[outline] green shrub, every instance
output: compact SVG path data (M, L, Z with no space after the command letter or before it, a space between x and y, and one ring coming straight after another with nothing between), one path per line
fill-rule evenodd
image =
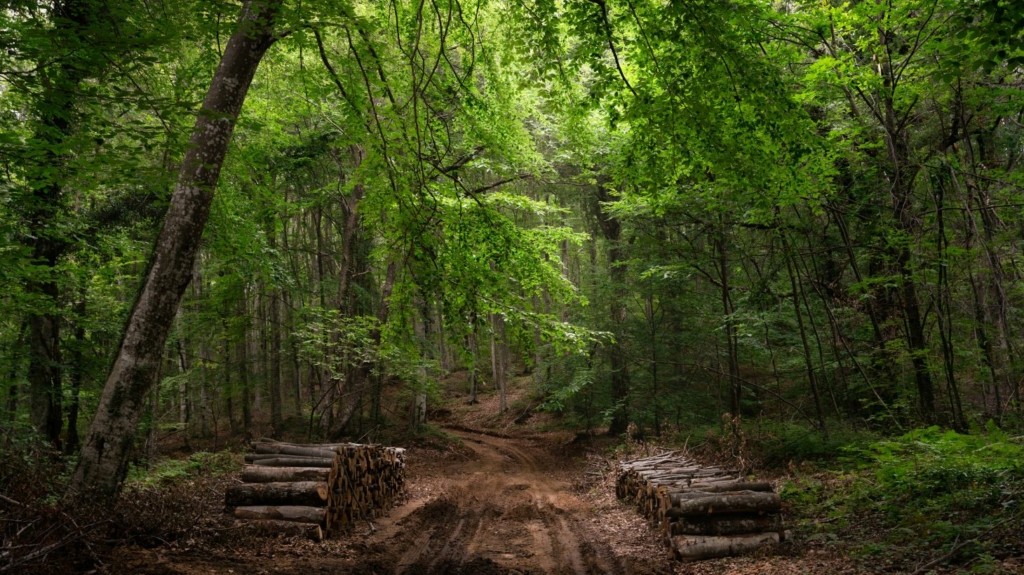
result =
M1020 494L1024 478L1024 446L993 426L989 426L987 433L967 435L934 427L915 430L895 439L875 442L867 448L853 452L876 470L875 475L884 494L883 500L898 504L912 502L964 510L991 508L1014 494Z
M727 424L689 431L687 435L679 437L679 441L688 443L701 455L717 460L723 459L719 454L731 452L740 456L754 468L777 468L793 463L815 462L822 463L848 459L849 450L865 447L879 438L874 433L835 422L830 422L827 435L806 424L756 420L742 422L739 448ZM700 438L695 444L694 438Z
M793 462L816 461L831 461L842 457L849 449L866 445L878 437L872 433L864 430L857 430L845 425L830 423L827 434L808 426L791 423L778 423L759 427L760 437L755 436L754 440L760 447L766 466L777 466Z
M1024 553L1024 543L1016 533L1024 519L1024 446L1019 438L1013 438L991 425L985 431L967 435L934 427L914 430L902 436L844 448L846 470L818 473L813 479L798 477L783 487L782 497L794 512L795 526L810 540L828 540L828 534L850 543L852 555L868 559L888 548L887 561L906 564L936 559L985 571L995 558ZM843 521L856 516L856 521Z

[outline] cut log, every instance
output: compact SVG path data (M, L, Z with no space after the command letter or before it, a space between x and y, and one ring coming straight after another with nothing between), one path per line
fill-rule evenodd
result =
M326 481L330 470L322 467L273 467L261 465L247 465L242 469L241 480L246 483L292 482L297 481Z
M719 493L739 491L772 492L773 488L771 484L767 482L733 481L706 483L701 483L695 482L691 484L690 489L701 491L708 493Z
M234 507L233 514L236 518L243 519L272 520L306 523L322 524L325 517L325 509L320 507L300 506L277 506L257 505L251 506Z
M303 481L301 482L279 482L240 484L229 486L226 491L224 504L228 507L235 507L253 505L281 505L321 507L326 505L328 495L326 482Z
M696 461L673 454L660 454L648 458L620 463L615 488L618 497L633 504L642 515L649 519L664 536L677 558L696 559L736 554L782 538L781 502L769 482L747 481L739 471L701 465Z
M259 454L281 454L307 456L310 451L328 451L331 452L323 457L333 457L340 450L359 450L368 446L364 444L348 443L302 444L278 441L267 439L260 439L252 444L255 452ZM385 449L400 455L404 455L405 449L398 447L388 447ZM322 455L313 455L319 457Z
M276 454L246 454L245 459L246 463L253 463L261 466L282 467L315 467L330 468L333 464L333 459L329 458L301 457Z
M775 513L758 516L740 515L721 515L705 517L680 517L669 523L669 531L671 535L730 535L772 532L780 532L782 528L782 518L780 514Z
M333 446L310 445L306 446L299 446L286 444L266 443L258 443L253 446L257 455L283 455L303 457L311 457L333 459L337 452Z
M326 524L329 533L349 529L357 520L373 518L392 507L404 491L404 450L373 445L359 445L345 448L339 448L335 463L328 478L329 494Z
M304 522L322 525L326 535L350 528L357 520L374 518L391 508L404 493L404 449L376 445L344 444L299 445L276 442L259 442L254 447L259 453L245 455L245 460L250 463L242 474L245 483L229 487L225 494L225 504L236 517L257 520Z
M756 534L725 536L711 536L689 535L671 537L672 550L676 558L682 560L697 560L734 555L751 551L766 545L779 543L779 533L760 533Z
M319 524L306 523L300 523L276 520L248 520L242 523L243 529L262 535L284 537L301 537L310 539L314 541L319 542L324 539L324 532L322 528Z
M329 449L357 444L349 443L324 443L318 444L298 443L275 440L271 438L267 438L263 437L256 440L251 444L255 447L261 445L291 446L296 447L315 447Z
M780 511L781 506L780 497L774 493L743 491L709 495L705 497L689 498L689 494L681 494L671 493L672 507L665 512L668 517L676 517L694 515L708 515L716 513L763 513Z

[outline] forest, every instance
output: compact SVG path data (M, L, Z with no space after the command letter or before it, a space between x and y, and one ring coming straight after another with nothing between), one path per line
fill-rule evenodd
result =
M482 466L500 450L537 473L562 466L594 494L605 486L592 465L654 448L677 449L775 481L795 540L775 556L702 568L630 562L613 545L593 563L511 565L465 554L449 565L296 563L275 567L285 574L313 565L345 572L536 573L1021 572L1024 560L1024 271L1024 7L1008 0L5 0L0 15L0 572L229 572L208 558L223 534L195 517L171 519L197 481L227 482L247 445L260 438L316 443L354 442L408 446L413 501L419 485L445 485L442 457L475 457ZM145 567L146 552L191 546L175 568ZM572 521L550 537L601 538ZM570 452L557 457L532 442L543 436ZM836 549L842 566L807 563ZM607 502L610 518L631 514ZM185 569L200 556L207 571Z

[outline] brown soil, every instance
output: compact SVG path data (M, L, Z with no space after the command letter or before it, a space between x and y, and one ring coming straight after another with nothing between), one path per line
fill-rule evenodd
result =
M561 437L540 435L529 438L510 438L461 430L447 430L462 441L464 448L459 454L413 449L409 460L410 500L374 523L367 523L341 540L321 543L271 540L252 550L238 547L146 550L137 548L123 549L107 569L110 573L185 574L267 573L440 574L545 574L558 575L671 573L671 565L651 533L610 531L599 510L574 484L580 463L562 454ZM620 517L630 518L630 512L622 507Z
M406 517L378 533L376 538L387 542L388 550L396 559L387 571L394 573L476 573L485 574L528 573L571 574L634 572L628 562L618 559L608 545L595 536L589 526L594 512L570 490L571 479L563 460L546 453L543 441L504 438L463 431L453 431L475 455L471 460L452 466L446 470L447 483L439 495L413 511L404 510Z
M704 574L858 573L844 557L790 544L760 555L686 564L672 562L657 535L635 510L615 499L612 462L597 454L597 446L568 432L541 432L551 424L546 414L533 414L526 425L521 424L529 413L528 403L514 396L512 405L528 406L497 417L496 397L484 395L479 404L469 405L454 391L444 413L434 413L459 446L446 448L412 447L407 451L408 500L384 517L365 523L339 539L322 542L253 536L223 517L213 493L206 513L225 525L218 535L147 549L122 547L100 571L113 574L134 573L154 575L331 573L363 575L497 574L574 575L601 574Z
M151 549L125 548L101 571L155 575L333 573L363 575L519 574L552 575L622 574L747 575L813 573L862 573L841 556L789 545L755 556L682 564L671 561L657 536L633 509L615 500L610 462L596 455L569 457L581 447L568 441L572 436L540 433L516 438L497 433L448 428L447 432L461 440L463 448L447 452L414 447L409 453L409 500L384 517L364 524L342 539L323 542L245 536L244 530L220 545L188 544Z

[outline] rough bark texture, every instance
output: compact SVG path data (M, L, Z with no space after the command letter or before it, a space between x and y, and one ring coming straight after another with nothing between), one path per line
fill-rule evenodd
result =
M309 506L325 506L327 501L327 481L298 481L294 482L272 482L231 485L225 493L225 506L234 507L253 505L286 505Z
M744 534L778 532L782 530L782 519L780 514L766 514L758 516L743 516L731 517L727 515L718 517L706 518L682 517L670 525L670 535L740 535Z
M85 439L80 460L71 483L74 492L94 491L104 496L116 494L124 475L133 438L144 404L145 395L154 385L167 335L184 291L187 287L224 158L248 88L263 56L275 39L272 29L283 0L251 0L243 6L238 26L229 41L198 116L156 247L149 273L131 315L116 359L106 382L95 417Z
M616 493L619 498L634 504L639 512L649 519L664 536L677 559L695 559L736 554L780 541L784 533L780 498L769 483L743 480L736 471L700 465L696 461L668 452L618 464Z
M303 457L273 454L260 456L254 456L250 454L245 456L245 462L247 463L270 467L311 467L330 468L333 463L333 458Z
M285 467L269 467L261 465L246 465L241 474L241 480L246 483L260 483L302 481L326 481L329 473L329 468Z
M323 524L325 517L325 511L324 507L300 506L279 506L258 505L254 506L244 506L236 507L233 511L234 517L241 519L270 520L317 524Z
M684 498L673 494L671 499L673 506L666 514L670 516L704 516L719 513L747 513L770 512L778 511L781 507L780 497L776 493L753 492L736 492L710 495L696 494L687 494L697 496Z
M673 537L671 543L675 557L680 560L696 560L735 555L755 550L766 545L777 543L781 540L779 534L775 532L725 536L701 536L689 535Z

